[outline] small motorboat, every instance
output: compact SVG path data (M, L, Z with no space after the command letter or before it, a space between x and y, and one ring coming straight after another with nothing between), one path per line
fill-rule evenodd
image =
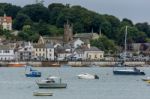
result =
M41 77L41 72L40 72L36 70L30 70L30 72L25 74L27 78L28 77Z
M147 78L142 78L143 81L150 81L150 77L145 77Z
M80 74L76 76L80 79L98 79L100 78L96 75L89 74L87 73L83 73L85 74Z
M52 96L54 94L51 92L33 92L33 95L36 96Z
M27 65L25 66L26 68L25 70L26 74L25 72L26 77L41 77L41 72L37 71L38 70L34 70L31 68L32 67ZM30 71L29 69L27 73L27 67L29 67Z
M66 83L62 83L61 78L59 78L59 81L57 81L55 80L59 77L52 76L50 77L49 77L45 79L38 81L36 81L36 82L40 89L41 88L66 88L67 86L67 84Z

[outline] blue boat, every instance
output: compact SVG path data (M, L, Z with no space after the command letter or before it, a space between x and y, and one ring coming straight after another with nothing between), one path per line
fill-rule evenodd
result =
M142 71L139 70L141 69L134 68L132 69L121 69L113 70L113 74L118 75L144 75L146 74Z
M118 75L145 75L145 73L139 69L138 70L135 66L134 68L129 69L131 68L126 69L128 68L123 69L119 69L113 70L113 74ZM119 67L123 67L127 66L125 65L126 57L126 52L127 46L126 48L127 43L126 45L127 41L126 43L127 35L127 27L126 25L125 38L125 47L124 56L124 60L120 63L115 66Z
M34 70L30 67L29 73L24 74L27 76L25 77L41 77L41 72L40 72L36 70Z

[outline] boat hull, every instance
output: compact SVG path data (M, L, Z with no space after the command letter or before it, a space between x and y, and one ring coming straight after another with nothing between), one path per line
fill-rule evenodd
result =
M27 78L28 77L41 77L41 75L35 75L29 74L25 74Z
M113 74L118 75L145 75L145 73L144 72L140 72L130 71L113 71Z
M39 83L37 82L38 87L41 88L66 88L67 86L67 84L65 83Z
M36 96L52 96L54 94L50 92L34 92L33 95Z

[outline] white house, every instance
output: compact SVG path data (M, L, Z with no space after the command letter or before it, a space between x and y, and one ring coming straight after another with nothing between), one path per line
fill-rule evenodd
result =
M91 47L84 50L84 55L83 59L86 60L97 60L104 59L104 51L99 50L97 47Z
M35 44L34 46L33 44L34 50L34 57L39 60L54 60L54 46L50 44Z
M12 17L10 16L6 16L5 13L3 17L0 17L0 26L2 27L3 31L4 29L8 30L12 30Z
M58 61L59 60L65 60L68 56L72 55L72 49L70 45L68 44L66 44L62 46L57 46L57 48L55 48L55 51L56 55L55 55Z
M81 45L85 43L81 40L79 39L81 38L76 38L78 39L75 39L69 42L69 44L73 46L73 48L77 48L81 46Z
M24 42L17 48L15 53L17 57L16 56L16 60L27 61L33 59L33 45L29 42Z
M0 60L4 60L2 61L6 60L11 61L11 60L15 60L15 58L14 49L9 47L8 45L0 45Z

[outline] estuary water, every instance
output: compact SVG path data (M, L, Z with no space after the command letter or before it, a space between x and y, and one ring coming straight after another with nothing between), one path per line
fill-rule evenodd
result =
M146 75L147 76L127 76L113 75L112 70L113 72L113 68L107 67L81 67L83 68L75 67L62 67L58 68L48 67L37 67L33 68L36 69L42 72L42 77L40 78L29 78L25 77L25 69L22 67L18 68L8 67L0 67L0 99L150 99L150 86L146 83L141 80L141 78L148 76L150 76L150 68L146 67L140 69L145 71ZM66 89L39 89L35 82L37 80L48 77L49 75L60 76L62 77L62 82L66 82L68 85ZM79 79L75 76L81 73L87 73L96 74L101 78L97 80L91 80ZM33 96L33 91L49 91L54 93L54 95L52 96Z

